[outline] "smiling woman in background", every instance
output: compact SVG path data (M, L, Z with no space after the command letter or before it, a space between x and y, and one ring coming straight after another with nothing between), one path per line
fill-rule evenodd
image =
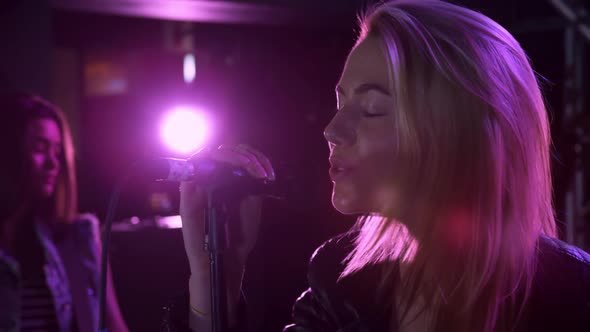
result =
M100 248L98 222L94 215L77 213L77 195L73 145L69 127L60 109L39 97L26 94L15 94L0 97L0 152L3 156L0 166L0 331L27 331L94 332L98 325L98 289ZM108 293L108 320L110 331L126 332L127 328L121 316L111 281Z
M293 323L285 328L285 332L436 331L470 332L515 331L590 331L590 255L556 239L550 171L550 137L548 117L537 79L523 49L508 31L483 14L442 1L428 0L401 0L382 2L362 17L360 37L348 58L337 88L337 111L324 133L329 145L334 208L345 214L362 214L355 229L322 245L311 258L308 276L310 287L294 304ZM202 249L203 190L196 184L186 183L181 186L181 212L186 249L191 267L190 292L190 325L194 332L210 332L208 260ZM220 148L209 157L245 168L255 177L272 179L274 175L266 157L250 148L241 146ZM240 281L253 236L244 236L228 268L231 309L235 330L242 331L234 313L240 301ZM258 223L258 201L250 198L242 202L241 224L251 234Z

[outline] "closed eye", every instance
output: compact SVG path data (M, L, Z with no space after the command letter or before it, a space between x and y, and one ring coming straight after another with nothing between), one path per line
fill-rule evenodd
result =
M380 117L388 115L385 113L371 113L364 111L362 113L363 117L370 118Z
M361 111L361 114L363 117L370 118L380 117L388 115L387 113L373 113L366 111ZM340 109L337 106L334 110L334 113L337 113L342 110Z

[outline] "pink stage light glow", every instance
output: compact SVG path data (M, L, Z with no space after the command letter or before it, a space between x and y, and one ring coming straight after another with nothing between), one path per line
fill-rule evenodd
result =
M185 83L189 84L193 82L195 78L196 74L196 70L195 57L194 55L189 53L184 56L183 65L183 75Z
M169 112L166 116L162 126L162 130L161 134L164 141L169 148L177 152L184 154L188 154L193 153L202 148L205 143L209 133L207 120L202 112L188 107L178 107Z

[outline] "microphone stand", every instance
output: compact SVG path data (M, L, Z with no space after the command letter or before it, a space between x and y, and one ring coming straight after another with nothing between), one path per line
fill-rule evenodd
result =
M211 305L211 314L212 332L227 332L229 327L228 312L228 304L227 277L225 269L225 255L231 245L228 235L228 223L230 216L230 204L239 204L239 197L245 194L257 194L264 193L267 185L266 181L252 180L244 170L227 168L225 173L210 174L207 180L203 179L203 183L207 182L211 185L206 187L207 205L205 212L205 223L206 229L204 243L210 259Z
M227 216L221 208L222 204L219 193L213 188L207 189L207 207L205 213L205 221L207 229L205 237L205 248L209 253L210 261L211 299L212 317L211 315L212 328L212 332L226 332L228 327L228 321L227 290L226 277L224 269L224 253L228 247L226 232L226 220Z

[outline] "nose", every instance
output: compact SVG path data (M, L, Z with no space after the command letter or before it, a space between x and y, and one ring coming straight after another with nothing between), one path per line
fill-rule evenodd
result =
M353 144L356 139L356 132L354 124L354 120L350 116L346 114L344 110L339 110L335 115L327 126L324 131L324 136L327 141L332 145L338 145Z
M59 156L55 153L51 151L46 154L44 165L45 170L51 171L52 170L58 169L60 165Z

